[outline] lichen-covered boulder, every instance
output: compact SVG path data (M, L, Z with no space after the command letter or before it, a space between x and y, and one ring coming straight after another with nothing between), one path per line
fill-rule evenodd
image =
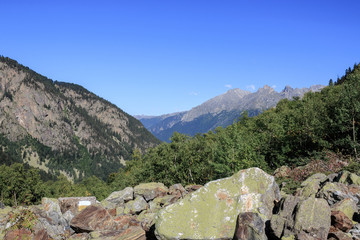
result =
M157 197L163 196L167 195L168 189L163 183L160 183L153 182L149 183L143 183L138 185L134 187L134 197L141 196L147 201L149 201Z
M311 176L301 183L301 187L302 188L298 189L297 194L298 195L305 199L313 195L314 196L315 196L320 188L320 186L321 182L325 181L327 177L325 174L321 173L318 173Z
M56 212L61 215L62 213L59 204L58 199L53 198L49 198L44 197L42 200L41 204L46 212Z
M295 229L295 233L300 234L306 233L318 239L327 239L328 234L331 224L331 211L330 207L326 201L326 200L313 197L309 197L309 198L300 203L296 213L295 223L294 227Z
M348 218L352 220L354 215L354 213L358 211L357 208L355 201L353 199L347 198L348 199L344 199L338 202L332 206L331 205L331 210L334 211L340 211L344 213Z
M158 239L232 239L235 231L237 217L240 213L249 212L258 213L262 220L265 222L271 218L274 201L280 200L280 195L278 186L272 176L257 168L251 168L246 170L242 170L230 177L210 182L203 187L175 203L166 207L159 212L156 218L156 229L155 233Z
M126 187L125 189L111 193L108 197L101 202L102 206L107 209L110 208L115 208L122 205L123 204L128 201L133 200L134 196L134 189L131 187Z

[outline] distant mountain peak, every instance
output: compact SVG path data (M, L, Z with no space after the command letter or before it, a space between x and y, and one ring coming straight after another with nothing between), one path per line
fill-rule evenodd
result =
M283 88L282 92L290 92L294 90L291 86L287 85L286 85L284 89Z
M165 115L151 119L147 118L138 118L151 132L161 140L168 141L173 132L175 131L186 134L193 135L197 133L204 133L214 129L219 126L226 127L241 116L241 113L245 110L249 111L249 116L254 116L267 109L275 106L277 102L284 98L291 99L296 96L301 97L308 91L318 91L325 86L319 85L315 85L308 88L295 89L287 85L280 93L276 91L268 85L265 86L252 93L238 88L233 88L222 94L212 98L188 111L177 115L172 114L171 117L164 117ZM152 121L154 124L150 125Z
M263 85L265 86L263 88L259 88L258 91L259 92L271 92L275 91L273 88L267 85Z

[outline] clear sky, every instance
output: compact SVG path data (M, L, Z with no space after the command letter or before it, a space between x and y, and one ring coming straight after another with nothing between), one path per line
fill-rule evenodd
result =
M294 87L307 87L314 84L328 84L330 78L335 79L343 74L346 68L360 62L360 0L348 1L301 1L283 0L265 1L253 0L249 1L233 0L133 0L129 1L87 0L6 1L2 0L0 4L0 55L7 56L54 80L76 83L110 101L130 114L160 115L166 113L188 110L215 96L225 92L230 88L238 88L254 91L266 84L280 91L287 85Z

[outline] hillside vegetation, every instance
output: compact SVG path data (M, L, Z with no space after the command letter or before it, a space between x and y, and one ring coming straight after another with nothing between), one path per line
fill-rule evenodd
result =
M225 128L218 128L205 134L192 137L176 133L171 137L171 143L163 143L156 147L151 149L143 157L138 153L134 154L133 159L126 168L111 177L113 184L123 187L141 182L160 181L166 184L171 184L179 182L183 184L196 183L202 184L212 180L228 176L242 169L252 167L259 167L267 171L271 171L282 165L295 166L304 165L314 158L323 158L327 152L341 153L354 159L358 159L359 145L358 139L360 119L360 65L354 65L353 69L346 70L346 74L334 83L331 79L328 87L324 88L321 92L307 93L302 99L296 98L292 100L284 99L279 102L277 106L255 117L249 118L245 112L239 121Z
M282 100L273 108L255 117L248 117L245 112L240 120L225 128L218 128L205 134L199 134L193 137L177 133L172 136L170 143L164 143L149 149L144 155L139 149L133 152L131 161L116 173L110 174L106 182L94 177L87 178L77 184L72 184L61 175L55 180L45 182L40 179L38 170L17 165L0 167L0 175L4 182L1 191L2 200L9 204L24 202L38 203L42 196L57 197L62 196L95 195L100 201L112 191L122 189L128 186L134 186L142 182L148 182L157 181L169 185L176 183L188 184L192 183L203 184L211 180L229 176L241 169L252 167L259 167L265 171L270 172L283 165L294 167L304 165L313 159L322 159L326 161L326 154L331 153L347 156L352 162L348 169L356 172L359 168L357 161L359 152L360 94L360 65L354 65L353 69L346 70L346 74L335 82L331 80L328 87L324 88L321 92L307 93L302 99ZM6 185L11 183L9 176L19 168L23 169L21 177L11 185ZM32 184L42 190L35 194L31 190ZM6 161L6 155L0 154L1 161ZM28 183L24 188L23 181ZM28 178L36 180L29 182ZM26 174L30 170L32 174Z

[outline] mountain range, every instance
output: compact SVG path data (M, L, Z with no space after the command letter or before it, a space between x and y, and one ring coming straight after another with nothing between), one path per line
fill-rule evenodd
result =
M325 86L321 85L314 85L307 88L294 88L287 86L280 92L278 92L266 85L259 89L254 93L236 88L230 90L225 93L215 97L195 107L188 111L186 111L158 116L148 116L140 115L134 116L143 123L145 127L159 139L168 142L173 133L177 132L193 136L198 133L205 133L218 127L226 127L241 117L244 111L247 111L248 116L254 116L269 108L274 107L282 99L292 99L295 97L302 97L305 93L310 91L314 92L319 91Z
M24 162L32 166L42 169L44 174L57 175L61 173L73 180L80 180L85 177L95 175L101 178L106 179L110 173L118 171L131 156L133 149L137 148L144 152L147 148L155 146L160 142L138 120L126 113L116 106L90 92L81 86L69 83L53 81L39 74L9 58L0 57L0 162L9 164L13 162Z

